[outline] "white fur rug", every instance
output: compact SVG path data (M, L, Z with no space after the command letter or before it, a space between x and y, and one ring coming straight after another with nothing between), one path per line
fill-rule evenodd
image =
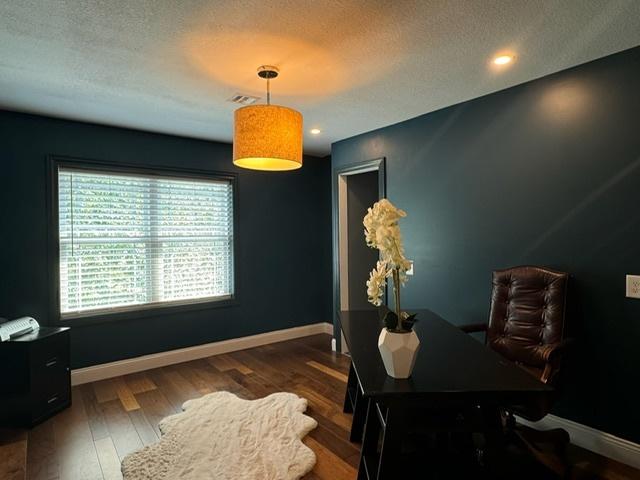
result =
M122 471L125 480L169 480L178 479L207 480L296 480L312 469L316 460L315 453L300 441L308 433L317 426L317 422L303 413L307 406L307 400L290 393L276 393L257 400L244 400L228 392L217 392L183 403L184 412L164 418L158 426L163 434L159 442L129 455L122 460Z

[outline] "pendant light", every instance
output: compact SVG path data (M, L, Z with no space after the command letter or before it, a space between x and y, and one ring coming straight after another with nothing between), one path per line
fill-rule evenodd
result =
M279 72L275 66L260 66L258 70L258 76L267 80L267 104L245 106L235 110L234 118L233 163L237 166L248 169L272 171L281 171L299 169L302 165L302 115L297 111L287 107L270 104L270 80L276 78Z

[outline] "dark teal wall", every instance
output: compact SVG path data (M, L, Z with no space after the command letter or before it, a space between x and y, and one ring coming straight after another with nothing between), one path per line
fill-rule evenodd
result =
M430 308L456 324L487 320L492 270L520 264L539 264L570 272L573 276L571 327L580 344L568 368L569 378L555 414L640 442L640 373L640 300L625 299L625 273L640 274L640 47L556 74L333 144L332 149L333 168L380 157L387 158L387 190L389 199L409 214L401 223L408 257L415 261L415 274L403 290L404 306ZM430 339L422 339L425 349Z
M50 323L47 269L47 241L48 237L45 158L49 153L148 166L182 167L238 173L237 280L239 288L239 305L226 308L193 311L177 314L158 314L150 317L72 328L72 365L79 367L171 349L313 323L331 321L330 159L307 157L303 169L289 173L263 173L237 169L231 164L231 145L0 111L0 316L12 318L23 315L33 316L44 324Z

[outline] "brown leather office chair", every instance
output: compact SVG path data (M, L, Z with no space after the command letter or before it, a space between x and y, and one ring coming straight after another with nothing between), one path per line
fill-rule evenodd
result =
M568 274L535 266L520 266L493 272L493 286L488 324L469 325L461 327L466 333L486 332L485 344L545 383L555 385L558 379L562 358L569 344L565 336L565 312ZM516 424L514 414L531 421L541 420L545 413L511 405L505 415L506 436L522 443L541 461L561 476L568 472L564 458L564 449L570 440L568 435L562 428L542 432ZM555 456L543 455L539 444L552 443L555 448Z

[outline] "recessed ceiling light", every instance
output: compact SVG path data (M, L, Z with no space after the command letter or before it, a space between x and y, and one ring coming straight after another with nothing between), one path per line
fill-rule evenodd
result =
M494 58L493 63L497 65L504 65L509 63L513 61L514 60L514 56L510 55L501 55Z
M317 135L321 133L321 130L317 128L314 128L310 130L310 133L314 135Z

